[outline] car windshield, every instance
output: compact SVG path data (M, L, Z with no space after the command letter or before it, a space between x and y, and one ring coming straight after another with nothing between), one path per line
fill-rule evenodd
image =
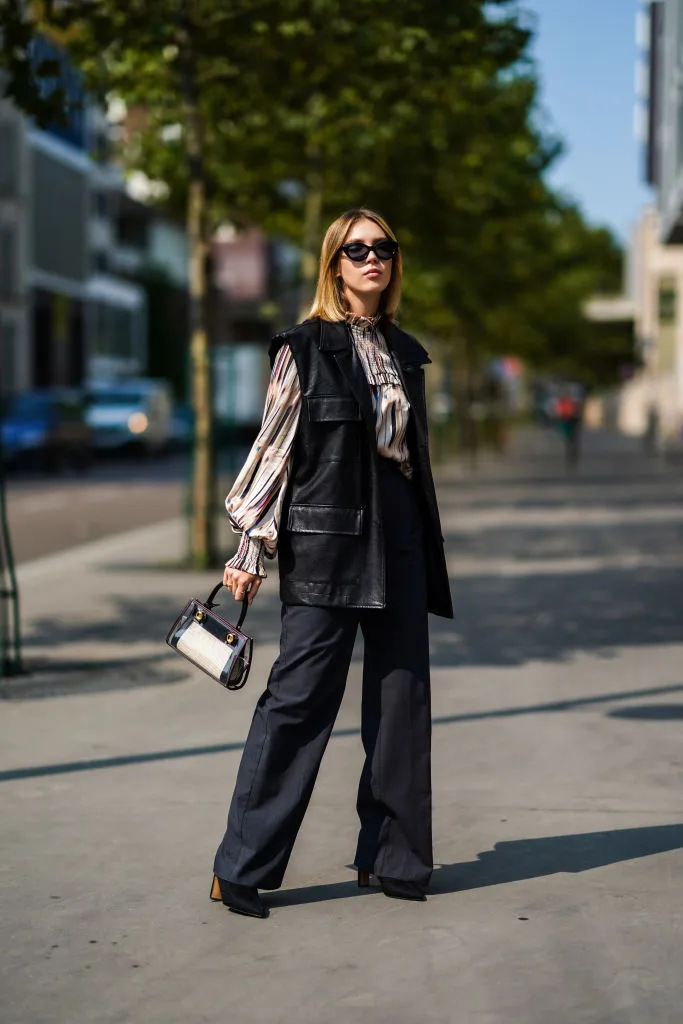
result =
M95 392L90 395L90 400L91 404L99 406L121 406L140 405L144 400L144 395L140 392L126 391Z

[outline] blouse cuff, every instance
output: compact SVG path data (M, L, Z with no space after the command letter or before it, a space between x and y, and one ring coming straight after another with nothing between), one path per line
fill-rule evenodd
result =
M263 562L263 541L259 539L252 539L247 532L243 532L237 552L226 564L227 567L250 573L263 578L267 577Z

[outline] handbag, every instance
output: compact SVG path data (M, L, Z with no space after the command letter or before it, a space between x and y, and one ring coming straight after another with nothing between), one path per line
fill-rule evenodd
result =
M241 630L248 608L248 599L245 595L237 625L232 624L214 611L216 595L223 585L222 580L212 590L204 604L197 597L190 600L173 624L166 637L168 645L228 690L237 690L245 686L251 667L253 648L253 639Z

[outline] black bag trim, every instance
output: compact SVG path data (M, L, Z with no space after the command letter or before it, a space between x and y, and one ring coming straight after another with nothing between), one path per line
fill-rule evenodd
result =
M166 637L166 643L174 650L227 689L232 690L241 689L246 683L250 672L253 653L253 638L241 630L249 607L247 595L243 600L237 627L213 610L216 606L215 598L224 585L222 580L211 591L205 603L196 598L190 599L181 613L176 619ZM180 650L178 645L185 632L192 623L200 625L203 630L222 643L227 643L232 653L227 659L219 677L187 653Z

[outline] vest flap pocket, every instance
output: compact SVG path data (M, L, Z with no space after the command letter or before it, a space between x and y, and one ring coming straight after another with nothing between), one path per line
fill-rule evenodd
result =
M361 420L361 413L359 405L352 396L321 395L323 396L307 396L306 400L309 420L317 422L329 422L355 420Z
M287 525L289 530L294 533L305 533L351 535L361 535L363 522L363 509L346 508L337 506L292 504L289 510Z

